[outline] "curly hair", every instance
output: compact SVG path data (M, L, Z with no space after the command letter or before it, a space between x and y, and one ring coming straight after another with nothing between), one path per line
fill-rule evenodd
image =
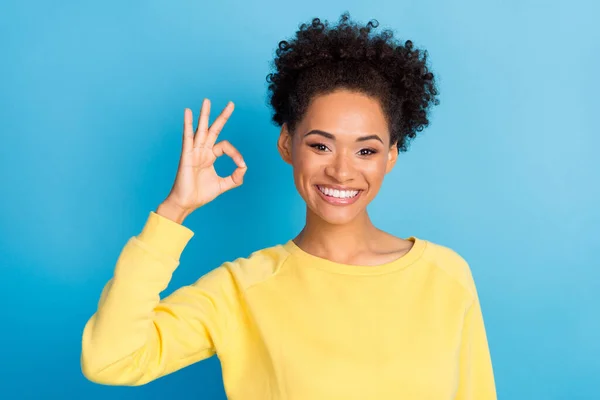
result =
M351 90L375 97L379 100L387 120L392 144L396 144L398 151L407 151L408 141L413 138L429 124L428 113L430 106L439 104L434 76L427 66L427 51L414 48L412 41L408 40L402 45L395 41L391 30L387 29L376 35L371 35L371 31L379 25L378 20L372 20L362 27L351 21L347 11L340 16L337 27L330 28L327 21L321 22L320 18L314 18L310 24L301 24L293 39L280 41L271 67L275 71L267 75L268 89L268 101L273 110L272 120L278 127L286 123L290 132L294 132L297 124L303 117L313 96L330 93L338 89Z

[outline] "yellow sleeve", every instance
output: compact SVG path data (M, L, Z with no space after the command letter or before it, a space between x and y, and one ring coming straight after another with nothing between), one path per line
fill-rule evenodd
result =
M463 329L459 363L459 386L455 400L496 400L497 398L491 358L481 309L479 299L476 297L466 313L464 323Z
M232 301L235 297L235 286L227 268L221 266L204 275L194 284L180 288L161 301L160 294L167 286L175 269L179 264L180 255L194 233L187 227L151 212L141 233L129 239L118 258L112 279L106 285L100 297L98 308L85 325L82 340L81 369L86 378L99 384L132 386L144 384L215 354L217 349L221 349L226 338L225 332L233 332L229 326Z

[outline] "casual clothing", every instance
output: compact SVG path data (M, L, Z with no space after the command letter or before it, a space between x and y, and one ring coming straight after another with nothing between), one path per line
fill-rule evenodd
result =
M303 251L293 241L256 251L247 257L224 263L198 279L194 284L180 288L161 300L160 293L166 288L187 244L194 234L189 228L151 212L142 231L128 240L119 256L113 276L102 293L97 311L84 327L82 347L82 370L90 381L111 385L141 385L216 354L221 362L225 391L229 399L294 400L378 399L496 400L495 384L482 313L475 285L467 262L452 249L412 236L406 239L415 242L407 254L394 261L375 266L346 265L320 258Z

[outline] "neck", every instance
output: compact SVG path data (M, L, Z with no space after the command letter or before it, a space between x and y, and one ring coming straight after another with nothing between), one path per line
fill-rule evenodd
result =
M304 250L312 254L325 258L336 260L342 260L350 258L354 255L362 252L368 248L368 243L376 236L379 231L372 223L366 209L353 220L346 224L331 224L327 222L307 208L306 215L306 224L302 230L294 240L295 243Z

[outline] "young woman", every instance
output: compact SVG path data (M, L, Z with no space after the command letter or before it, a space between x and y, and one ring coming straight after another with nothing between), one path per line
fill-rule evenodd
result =
M297 399L301 400L366 399L465 399L488 400L496 398L492 365L477 291L467 262L452 249L417 237L398 238L373 226L366 209L409 141L428 124L427 109L438 102L434 78L426 65L426 52L414 48L410 40L401 45L393 41L389 30L372 36L376 21L359 28L345 13L335 28L316 19L300 28L293 40L280 42L269 87L274 122L281 126L278 146L282 159L293 166L295 186L306 203L306 225L294 239L223 264L162 300L158 295L166 288L193 231L181 224L187 216L225 191L241 185L247 168L241 155L227 140L216 141L234 107L231 101L209 128L210 101L204 100L195 134L192 111L185 109L182 152L175 184L163 203L150 215L141 232L126 243L115 266L114 276L103 290L98 309L85 326L82 345L82 370L89 380L108 385L142 385L216 354L221 362L226 395L232 399ZM215 159L226 153L238 166L230 177L218 177L213 166Z

